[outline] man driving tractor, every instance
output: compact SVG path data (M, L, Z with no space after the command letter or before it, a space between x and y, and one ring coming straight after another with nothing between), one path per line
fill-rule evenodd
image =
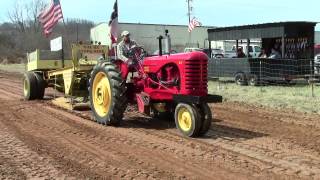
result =
M123 63L120 64L120 68L123 73L122 79L126 79L127 76L129 72L130 68L134 68L135 61L134 63L133 60L129 58L129 52L132 47L137 46L137 43L133 40L130 39L130 33L127 31L123 31L121 34L122 40L117 46L117 58L121 60Z
M117 48L117 52L118 58L119 59L127 63L129 63L130 59L128 57L129 50L134 46L138 46L137 45L135 41L130 39L130 33L128 31L124 31L121 33L122 41L118 44Z

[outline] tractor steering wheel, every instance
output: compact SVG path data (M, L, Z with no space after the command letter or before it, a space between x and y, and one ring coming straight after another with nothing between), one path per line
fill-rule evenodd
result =
M131 59L136 62L139 62L143 60L145 56L145 52L142 46L134 46L132 47L131 47L128 53L130 59Z

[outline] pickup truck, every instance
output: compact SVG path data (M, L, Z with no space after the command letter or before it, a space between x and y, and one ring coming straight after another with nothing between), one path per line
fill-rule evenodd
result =
M256 58L258 57L261 51L261 47L257 45L250 45L249 48L249 53L251 57ZM236 58L237 56L236 49L236 45L234 45L230 51L226 51L225 50L224 57L229 58ZM247 51L247 46L245 45L239 45L238 47L243 49L243 51L246 55Z
M211 49L211 58L223 58L224 56L224 51L222 49L218 49L214 48L216 49ZM210 52L209 54L209 49L195 48L185 48L184 50L185 54L187 52L199 51L203 52L209 56Z

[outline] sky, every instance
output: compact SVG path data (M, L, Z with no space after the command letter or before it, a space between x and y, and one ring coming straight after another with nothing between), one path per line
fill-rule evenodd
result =
M193 0L192 4L193 8L193 12L192 17L196 17L204 26L217 26L222 27L240 25L263 23L286 21L307 21L320 22L320 0L233 0ZM163 24L170 24L187 25L188 21L187 12L187 5L186 0L118 0L119 6L119 22L138 23ZM60 0L65 18L74 18L87 19L97 23L109 21L113 6L115 0ZM13 8L15 1L26 3L33 0L0 0L0 23L8 21L8 12ZM320 30L320 24L316 26L316 30ZM43 0L49 3L51 0Z

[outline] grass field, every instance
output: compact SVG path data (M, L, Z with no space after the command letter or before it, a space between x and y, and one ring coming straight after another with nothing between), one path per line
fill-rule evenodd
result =
M0 69L1 71L12 72L17 73L21 73L25 72L25 64L5 64L7 65L3 64L0 64Z
M230 101L243 102L251 104L261 105L279 109L284 108L288 108L303 112L314 113L320 114L320 86L314 86L314 93L315 97L312 97L312 89L310 85L280 86L264 86L260 87L246 86L239 86L234 83L223 83L215 81L209 81L209 91L210 93L222 95L225 101Z

